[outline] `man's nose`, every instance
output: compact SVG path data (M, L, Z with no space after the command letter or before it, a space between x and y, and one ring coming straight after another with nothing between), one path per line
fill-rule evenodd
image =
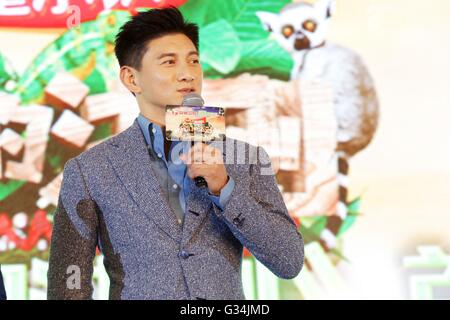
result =
M187 66L182 66L179 71L178 74L178 80L180 81L192 82L195 78L193 74L189 69Z
M192 75L188 74L183 74L181 75L180 75L178 79L180 80L178 81L183 81L190 82L194 80L194 77Z

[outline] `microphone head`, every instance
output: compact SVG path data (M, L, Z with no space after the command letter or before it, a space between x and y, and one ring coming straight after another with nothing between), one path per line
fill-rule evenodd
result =
M197 106L201 107L204 105L204 101L202 97L199 94L195 93L187 93L183 98L183 100L181 104L184 106Z

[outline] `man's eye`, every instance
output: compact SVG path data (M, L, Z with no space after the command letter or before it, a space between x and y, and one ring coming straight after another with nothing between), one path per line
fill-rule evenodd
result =
M198 64L200 62L199 59L193 59L191 62L195 64Z
M173 60L167 60L161 63L163 64L170 65L175 63L175 61Z

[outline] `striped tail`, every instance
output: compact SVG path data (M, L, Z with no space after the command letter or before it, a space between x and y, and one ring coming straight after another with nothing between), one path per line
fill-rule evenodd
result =
M320 242L327 251L332 249L336 247L337 241L337 235L343 222L347 216L348 212L347 207L347 199L349 179L348 177L349 169L349 156L344 152L340 151L337 153L338 159L338 179L339 197L337 210L336 214L328 217L327 224L325 228L322 232L320 236Z

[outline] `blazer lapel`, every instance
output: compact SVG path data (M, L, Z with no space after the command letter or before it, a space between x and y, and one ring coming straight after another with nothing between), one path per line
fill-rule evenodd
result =
M199 229L207 216L209 212L212 205L211 199L209 197L208 192L206 188L198 188L195 184L194 180L189 179L189 188L190 192L186 200L186 211L184 219L184 224L182 232L182 243L184 244L188 243L191 238L199 233Z
M108 157L121 183L125 186L131 197L141 210L163 230L166 234L177 242L181 241L181 227L178 223L175 214L171 208L161 188L157 177L152 168L149 152L146 145L144 137L136 119L132 126L125 131L109 141L108 153Z

